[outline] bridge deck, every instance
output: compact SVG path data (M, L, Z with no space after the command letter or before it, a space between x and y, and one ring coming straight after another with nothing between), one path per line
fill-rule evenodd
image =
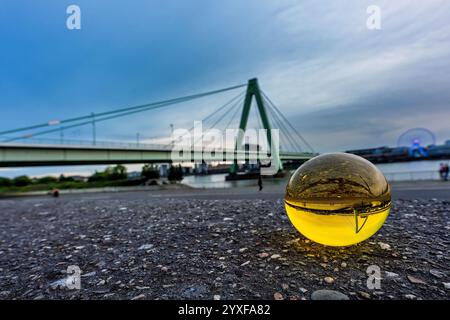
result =
M0 167L15 167L38 166L63 165L123 164L142 163L167 163L173 160L171 147L167 147L151 145L108 145L67 145L23 144L11 144L0 144ZM214 151L206 150L194 150L187 154L180 154L185 161L223 161L230 160L230 155L233 155L233 150ZM280 152L281 160L303 160L310 159L315 154L306 153ZM264 154L260 152L244 151L238 151L236 154L239 160L243 160L246 155L250 159L264 158Z

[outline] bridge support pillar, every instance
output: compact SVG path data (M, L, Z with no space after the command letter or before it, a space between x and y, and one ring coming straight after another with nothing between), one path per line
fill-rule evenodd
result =
M255 78L248 81L247 89L240 121L239 132L236 141L235 150L241 149L247 124L253 97L255 97L255 99L262 122L263 128L266 129L267 143L269 150L271 150L271 154L272 162L272 166L274 166L278 172L284 169L281 162L279 154L279 150L275 147L272 151L272 128L271 123L268 117L267 113L261 94L257 78ZM237 159L235 159L230 169L230 174L233 175L238 172L238 166Z

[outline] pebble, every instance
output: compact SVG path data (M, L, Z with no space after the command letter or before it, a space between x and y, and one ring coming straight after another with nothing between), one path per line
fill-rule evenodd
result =
M407 277L410 282L414 284L426 284L423 280L410 275L407 276Z
M213 298L213 300L221 300L221 296L219 295L214 295Z
M400 276L398 274L393 272L385 271L385 276L388 278L396 278Z
M324 281L329 284L333 284L335 282L334 278L328 276L324 278Z
M358 291L359 295L364 298L366 299L370 299L371 297L369 293L362 291Z
M274 293L274 299L277 300L284 300L284 298L282 294L278 292Z
M445 288L445 289L450 290L450 282L446 283L443 283L443 284Z
M381 242L378 242L378 244L382 250L391 250L391 246L389 244Z
M338 291L322 289L323 290L317 290L312 293L311 298L313 300L349 300L348 296Z
M153 244L145 244L141 245L138 249L139 250L148 250L153 248Z
M274 259L278 259L282 256L278 254L274 254L269 258Z
M437 278L442 278L446 275L444 273L439 271L440 270L430 269L430 274L431 274Z
M146 297L145 294L142 294L138 295L132 298L131 300L141 300L145 298Z

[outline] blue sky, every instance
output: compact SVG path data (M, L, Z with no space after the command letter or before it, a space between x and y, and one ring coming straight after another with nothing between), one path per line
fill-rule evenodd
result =
M258 77L262 88L317 151L327 151L395 144L398 136L410 127L426 127L436 133L438 144L450 138L450 44L449 1L374 1L318 1L270 0L224 1L190 0L154 1L7 1L0 3L0 126L2 130L102 111L200 92L242 83L253 77ZM191 127L194 120L200 120L213 109L229 99L231 93L173 108L104 123L98 125L98 140L134 141L137 131L144 140L170 133L170 122L179 127ZM81 9L81 30L67 30L66 25L66 7L76 3ZM381 8L381 30L367 30L366 25L366 8L373 3ZM59 172L62 168L36 168L32 169L0 169L0 175L9 176L25 173L36 175ZM65 132L68 139L90 139L90 127ZM70 172L85 172L93 168L72 167L64 169ZM58 138L55 134L44 137Z

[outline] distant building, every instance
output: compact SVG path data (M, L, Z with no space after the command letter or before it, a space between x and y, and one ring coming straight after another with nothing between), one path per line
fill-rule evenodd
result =
M448 140L442 145L429 145L423 148L424 152L418 153L413 149L409 147L396 147L392 148L385 146L374 148L351 150L345 151L345 152L361 156L370 161L375 163L379 163L403 161L408 161L420 159L450 159L450 140Z

